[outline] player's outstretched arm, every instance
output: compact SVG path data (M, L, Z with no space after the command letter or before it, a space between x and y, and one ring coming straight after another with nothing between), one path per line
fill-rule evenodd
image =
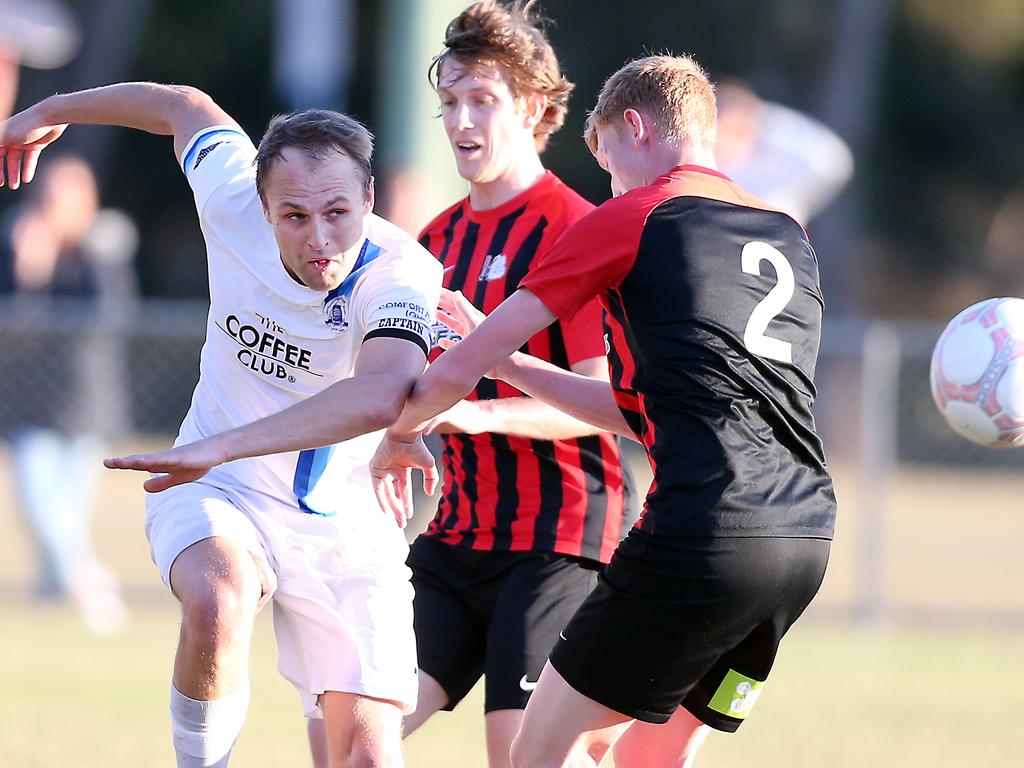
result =
M173 137L176 156L180 156L189 139L200 129L214 125L236 125L235 121L202 91L191 87L150 83L122 83L49 97L0 123L0 159L2 166L0 185L6 182L12 189L31 181L41 152L60 137L69 124L117 125Z
M489 373L491 377L501 379L534 398L569 416L576 423L584 422L600 429L618 434L635 440L636 436L626 422L614 399L611 387L606 380L589 371L587 376L577 371L568 371L542 359L516 351ZM486 317L462 293L443 290L439 307L445 311L438 315L439 319L456 333L464 338L471 335ZM440 343L446 350L460 343L443 338ZM481 431L502 431L500 428Z
M390 426L398 416L417 376L423 371L425 360L420 347L406 340L386 337L369 339L362 344L353 375L282 411L246 425L184 445L156 453L106 459L104 463L108 468L137 470L164 474L145 481L144 486L147 491L158 492L179 484L195 481L219 464L238 459L315 448L336 443Z

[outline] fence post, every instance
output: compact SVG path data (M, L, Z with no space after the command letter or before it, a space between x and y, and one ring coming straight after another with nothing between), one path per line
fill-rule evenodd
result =
M861 623L878 622L886 617L886 555L889 506L889 482L896 460L899 372L901 355L899 335L889 323L872 323L865 330L862 342L863 361L861 378L860 431L860 453L858 483L857 536L855 558L854 617Z

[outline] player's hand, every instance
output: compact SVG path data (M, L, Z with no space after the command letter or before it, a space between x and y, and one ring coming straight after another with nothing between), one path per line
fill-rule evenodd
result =
M210 469L225 462L228 458L215 439L206 439L159 452L104 459L104 465L109 468L145 471L158 474L144 482L143 487L147 492L156 493L172 487L197 480L206 475Z
M44 118L38 104L25 110L0 123L0 187L6 183L11 189L16 189L22 184L31 182L34 176L39 156L43 149L58 139L67 128L67 124L52 124Z
M457 336L464 338L474 331L487 316L474 306L461 292L442 288L438 308L437 319ZM458 341L443 337L438 339L438 345L441 349L446 350L456 346ZM495 379L499 378L499 367L485 373L486 378Z
M438 306L442 311L437 314L438 319L450 329L463 338L470 334L485 319L485 315L472 304L461 292L442 288Z
M424 427L424 434L479 434L484 432L491 431L487 422L487 415L480 403L476 401L462 400L428 421Z
M423 472L423 491L428 495L432 495L437 485L438 475L433 458L419 434L412 442L405 442L386 434L369 464L372 485L380 507L386 513L392 513L400 528L404 528L413 515L413 501L411 481L411 468L417 468Z

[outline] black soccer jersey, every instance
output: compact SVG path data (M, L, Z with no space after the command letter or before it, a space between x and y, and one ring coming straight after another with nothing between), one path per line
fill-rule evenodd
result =
M655 477L639 525L649 532L673 536L832 536L836 503L811 411L823 305L816 257L802 228L790 217L773 210L714 170L682 165L648 185L608 201L572 227L521 283L559 317L569 318L594 295L600 295L608 314L611 371L616 397L626 418L642 438L650 456ZM640 393L638 411L630 390Z

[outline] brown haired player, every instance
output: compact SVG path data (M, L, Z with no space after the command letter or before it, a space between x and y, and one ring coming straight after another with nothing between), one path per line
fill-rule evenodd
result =
M465 399L433 419L427 431L443 435L444 490L435 517L412 547L409 560L415 588L415 622L420 673L420 698L416 712L404 719L407 735L440 709L453 709L483 674L488 761L492 768L508 765L510 745L544 664L563 626L596 583L596 574L628 528L627 495L616 438L539 401L502 382L482 380ZM442 212L424 229L419 241L444 263L446 287L462 291L475 306L488 313L500 304L569 226L594 208L543 166L539 154L563 122L571 89L529 3L477 2L448 24L443 49L429 67L440 103L440 116L460 175L469 183L469 196ZM527 352L567 370L608 381L601 310L595 299L574 316L524 340Z
M436 414L464 395L489 371L583 419L643 440L655 474L641 518L615 551L596 588L569 622L546 665L512 748L512 764L525 768L595 765L591 750L623 731L634 719L644 724L623 737L632 757L625 765L688 765L706 727L733 732L749 714L770 672L781 638L813 598L824 575L835 520L835 496L811 413L822 309L816 256L799 224L750 195L713 169L715 106L712 84L688 57L654 56L630 62L609 78L588 121L587 140L601 166L609 172L614 197L570 228L507 301L428 369L371 463L383 507L393 507L399 494L380 492L386 482L408 483L408 467L431 466L415 436ZM557 318L570 318L597 295L609 314L611 387L510 353ZM441 300L450 310L467 315L465 302L456 293Z
M401 715L415 707L417 685L407 547L401 528L377 508L366 467L379 431L397 416L430 348L441 266L407 234L372 213L371 136L357 121L338 113L312 109L272 120L258 150L235 122L208 95L188 87L127 83L48 98L0 124L0 153L10 187L30 181L39 152L63 133L68 123L115 124L173 137L176 155L193 192L208 251L211 303L197 386L174 449L153 455L108 460L108 466L168 473L146 480L147 496L146 532L158 571L181 604L182 620L171 689L172 740L180 768L225 766L249 707L248 655L255 614L272 597L281 673L298 688L306 716L326 718L330 765L401 765Z

